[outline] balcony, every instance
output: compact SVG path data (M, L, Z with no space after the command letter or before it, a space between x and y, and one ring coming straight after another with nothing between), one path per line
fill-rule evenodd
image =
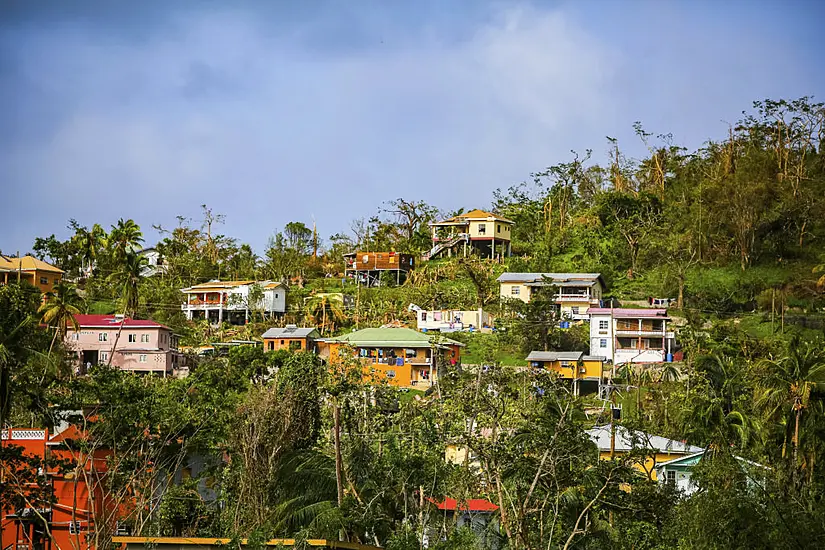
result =
M554 299L559 302L587 302L589 303L595 301L590 294L566 294L557 294Z
M226 307L226 302L216 301L192 301L181 306L181 309L185 311L188 310L201 310L214 309L219 308Z

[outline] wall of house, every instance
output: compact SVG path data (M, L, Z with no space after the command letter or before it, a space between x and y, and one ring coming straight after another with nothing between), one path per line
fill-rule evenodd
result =
M541 362L543 368L557 373L561 377L567 379L601 379L603 368L603 361L584 360L580 366L577 362L569 361L567 366L562 365L562 361L546 362ZM580 372L582 368L586 371L584 373Z
M527 285L519 283L500 283L500 295L502 299L519 299L526 303L530 301L531 289ZM518 294L513 294L513 288L518 288Z
M286 310L286 288L282 286L277 287L277 288L265 290L264 294L265 310L270 312L279 313L284 313Z
M669 461L686 456L682 453L669 453L657 452L642 456L633 461L632 466L639 471L649 476L651 480L656 481L657 475L656 466ZM610 460L610 451L600 451L600 459L605 460ZM622 451L615 453L615 456L619 457L626 453Z
M135 327L123 326L117 345L117 350L129 350L150 349L167 350L171 349L172 339L172 334L170 330L158 327ZM88 350L111 351L117 338L118 327L114 324L111 328L81 327L79 331L74 331L71 327L67 330L65 343L68 348L74 351ZM105 334L105 340L101 340L101 334Z
M298 351L305 351L313 346L304 338L266 338L264 341L264 351L277 351L282 349Z
M471 239L492 239L494 236L496 240L509 241L511 238L511 230L510 225L499 221L481 220L469 220L468 233ZM482 225L484 228L484 232L481 231Z

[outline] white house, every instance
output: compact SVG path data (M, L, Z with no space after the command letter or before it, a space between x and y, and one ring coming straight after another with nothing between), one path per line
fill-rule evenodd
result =
M417 330L424 332L430 331L449 332L461 331L473 329L477 330L492 327L492 319L489 314L480 308L476 310L425 310L412 303L408 309L416 314Z
M615 364L664 362L672 352L674 345L674 333L668 330L669 318L665 309L588 308L587 313L590 320L590 354L604 356Z
M516 299L528 303L537 289L551 284L557 288L555 303L559 305L562 316L576 320L584 320L588 318L586 312L588 308L600 306L605 287L604 281L599 273L524 273L506 272L497 278L500 285L500 298L505 299Z
M268 315L283 314L286 310L286 287L281 283L269 281L213 281L209 282L182 289L187 301L181 307L188 319L207 319L213 324L219 324L225 321L236 325L248 322L251 312L260 311ZM259 296L256 301L255 294Z
M142 273L144 277L154 276L154 275L166 273L167 267L164 262L164 259L161 253L154 248L150 247L139 251L140 255L146 258L148 266L144 268Z

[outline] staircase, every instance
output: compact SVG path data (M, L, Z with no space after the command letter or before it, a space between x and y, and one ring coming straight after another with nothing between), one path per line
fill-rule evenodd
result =
M469 242L469 234L465 233L461 233L447 241L441 242L437 244L427 253L422 257L426 260L429 260L444 250L452 248L461 242Z

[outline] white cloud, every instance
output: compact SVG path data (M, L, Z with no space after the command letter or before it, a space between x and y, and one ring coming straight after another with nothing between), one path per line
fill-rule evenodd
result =
M326 233L346 229L349 219L373 213L381 201L399 196L422 197L446 208L487 204L495 187L510 184L568 151L609 111L610 54L590 35L570 23L562 13L521 8L507 11L462 42L424 32L421 42L396 46L389 35L384 46L327 56L302 50L286 36L271 36L246 13L214 13L177 21L164 36L147 43L128 43L111 36L91 36L78 29L67 29L58 36L33 38L40 45L29 58L30 79L67 104L68 114L51 135L6 152L11 180L31 182L31 191L21 191L15 200L25 204L39 203L44 216L31 222L34 235L59 230L65 218L74 217L85 223L128 216L147 227L154 222L170 223L177 213L194 214L203 201L228 214L227 231L261 248L271 230L293 219L319 218Z

